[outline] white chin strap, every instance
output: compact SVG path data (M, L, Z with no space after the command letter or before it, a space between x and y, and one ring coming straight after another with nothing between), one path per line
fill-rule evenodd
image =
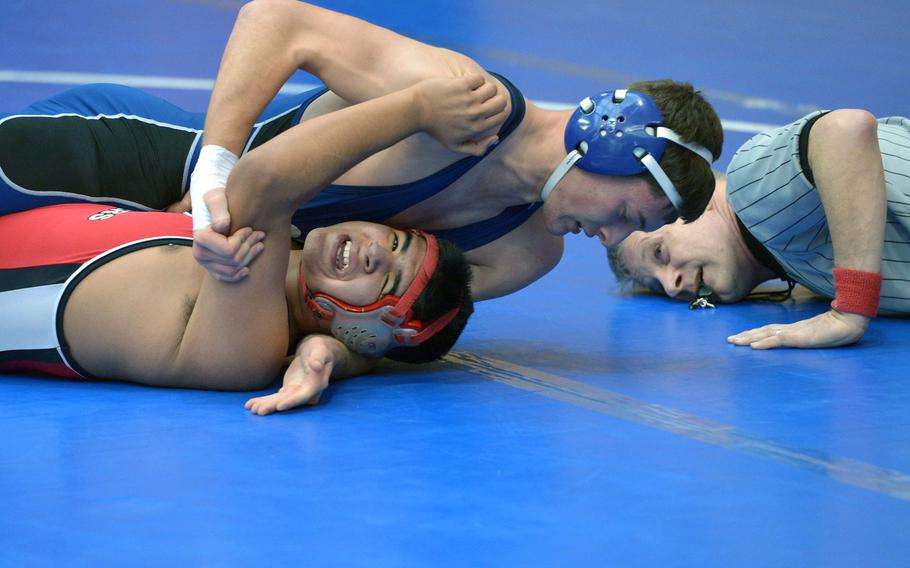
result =
M583 157L586 152L588 147L587 142L582 141L577 149L573 150L565 157L551 174L544 185L541 191L541 201L546 201L549 196L556 186L577 161Z
M669 178L659 164L647 150L639 147L633 151L634 155L645 167L657 182L674 207L678 212L682 210L683 202L682 198ZM548 178L541 191L541 200L545 202L561 180L577 161L583 157L589 148L587 142L582 141L578 149L572 150L561 162ZM656 127L646 127L645 132L653 136L666 139L693 152L707 162L710 166L713 162L713 157L710 151L698 144L683 141L681 137L672 130L662 126Z
M634 149L633 153L652 175L670 201L677 212L682 211L683 200L672 182L651 154L642 148L639 147Z

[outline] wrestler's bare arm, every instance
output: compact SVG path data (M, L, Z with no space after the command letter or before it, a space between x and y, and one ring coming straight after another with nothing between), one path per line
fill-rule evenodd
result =
M492 80L476 62L460 54L421 43L359 19L293 0L255 0L242 7L224 52L206 118L204 142L225 147L239 155L254 121L282 86L298 68L317 76L333 91L349 102L357 103L396 91L431 77L455 77L479 73ZM482 152L486 148L461 145L460 150Z
M835 266L869 272L880 272L886 215L884 174L877 134L877 123L873 115L863 110L845 109L831 112L818 120L811 130L809 138L808 159L826 216L833 246ZM869 317L832 310L789 326L771 325L731 337L731 342L761 348L784 346L801 347L832 347L857 342L868 328Z
M458 53L425 45L355 18L292 0L256 0L242 7L225 50L206 118L204 144L223 147L239 155L254 121L288 78L299 68L313 73L349 102L359 102L389 93L432 77L459 77L479 73L498 90L501 108L488 128L467 139L439 139L447 150L478 155L484 152L510 111L509 97L503 85L491 77L472 60ZM190 193L210 209L213 225L196 231L194 250L197 261L224 281L237 281L245 276L244 268L231 262L232 252L223 237L231 217L217 182L194 174ZM317 101L307 116L338 108L337 97L331 101Z
M488 116L494 90L479 76L452 79L436 79L299 124L242 157L230 175L226 196L234 212L233 228L248 227L265 232L264 248L251 275L237 283L224 283L206 273L185 333L176 354L175 368L180 375L201 376L224 382L245 380L258 385L274 376L283 361L288 345L287 310L284 288L289 253L291 213L303 202L311 198L341 173L368 156L420 130L438 137L468 137L487 126L482 117Z
M472 266L473 277L472 284L472 296L476 301L487 300L507 295L523 288L541 277L556 266L563 254L563 237L551 235L545 228L542 214L539 209L533 216L513 231L491 243L469 252L466 256ZM514 260L521 259L520 263Z
M287 310L284 289L290 243L290 216L298 204L312 197L337 175L367 155L417 130L418 124L403 112L411 102L412 94L402 92L301 124L246 155L235 167L230 177L226 195L234 211L234 228L249 226L265 232L264 250L257 260L257 267L247 278L237 283L220 282L207 273L177 353L176 366L183 375L204 376L223 381L234 373L266 381L278 372L288 347ZM398 121L383 120L390 114L406 115Z

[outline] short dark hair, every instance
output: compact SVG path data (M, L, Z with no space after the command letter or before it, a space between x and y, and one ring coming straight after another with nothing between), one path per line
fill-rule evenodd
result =
M709 150L716 161L721 155L723 143L723 130L718 115L700 91L695 90L691 84L666 79L634 82L627 87L648 94L660 108L665 126L675 131L684 141L697 143ZM674 143L668 143L659 164L676 188L683 200L682 209L678 215L687 223L698 218L708 205L714 190L715 179L710 165L694 153ZM650 174L645 173L655 194L665 195Z
M470 288L472 277L471 268L462 251L452 243L441 239L437 241L439 248L439 256L436 269L423 292L415 302L412 309L414 318L423 322L430 322L454 308L459 306L459 312L449 324L418 346L400 347L389 350L385 356L396 361L410 363L426 363L441 358L453 347L466 325L469 318L473 312L473 301Z

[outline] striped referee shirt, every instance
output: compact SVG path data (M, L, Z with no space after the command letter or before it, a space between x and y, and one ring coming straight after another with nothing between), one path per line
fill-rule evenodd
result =
M801 133L825 112L820 110L786 126L758 134L741 147L734 156L727 171L727 199L746 229L766 248L790 278L822 296L834 298L833 274L834 256L827 222L819 195L813 183L806 155L807 139L801 144ZM887 213L882 264L883 281L881 294L880 313L910 313L910 120L901 116L878 119L878 137L884 167Z

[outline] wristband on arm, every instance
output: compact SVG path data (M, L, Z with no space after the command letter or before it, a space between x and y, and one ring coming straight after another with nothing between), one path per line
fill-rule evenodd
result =
M201 148L198 160L191 177L190 192L194 231L211 225L211 215L203 199L204 195L213 189L226 187L228 176L239 158L234 154L225 148L215 145L206 145Z
M830 306L838 311L856 314L871 318L876 316L879 304L882 280L882 274L839 267L833 269L835 293L835 297Z

